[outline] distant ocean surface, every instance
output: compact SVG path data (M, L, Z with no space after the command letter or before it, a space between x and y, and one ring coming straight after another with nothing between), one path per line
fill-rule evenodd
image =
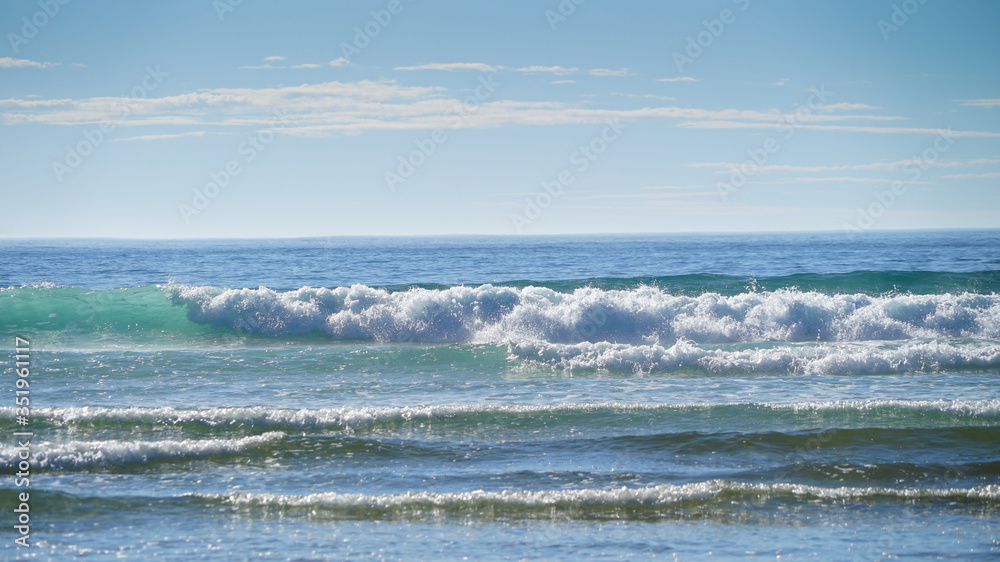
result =
M534 237L344 238L230 241L0 240L0 330L4 352L0 501L5 530L2 557L174 559L518 559L766 557L865 559L908 557L996 558L1000 546L1000 231L871 232L853 241L841 233ZM18 455L13 431L31 431L31 549L13 543ZM14 404L15 335L31 341L31 423L18 426Z

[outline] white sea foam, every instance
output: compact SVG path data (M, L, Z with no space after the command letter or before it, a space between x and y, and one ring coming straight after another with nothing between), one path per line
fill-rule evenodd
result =
M776 372L802 374L869 374L941 370L951 368L994 368L1000 366L1000 343L976 342L960 345L940 341L907 342L891 346L864 344L787 345L735 350L703 347L684 340L667 346L657 344L637 345L602 342L596 343L559 344L540 341L512 343L508 345L513 356L569 369L595 369L626 370L638 372L667 371L689 368L718 372Z
M210 287L170 285L164 287L175 304L186 306L192 321L267 335L325 333L334 338L386 341L465 342L499 343L533 340L556 343L603 342L668 345L681 340L703 343L905 340L917 338L1000 338L1000 295L960 294L874 296L859 294L831 295L787 289L770 292L752 292L731 296L709 293L693 296L673 295L651 286L619 291L583 287L568 294L540 287L454 287L442 290L422 289L394 292L361 285L331 289L309 287L281 293L268 288L223 290Z
M939 412L953 415L992 418L1000 416L1000 399L970 400L872 400L817 401L784 403L752 402L733 402L678 404L662 404L607 402L551 404L480 404L380 407L345 407L313 409L289 409L262 407L226 407L199 409L181 409L170 407L131 407L127 408L91 407L33 408L33 416L58 425L109 423L183 427L190 424L231 430L274 427L291 427L299 429L335 428L358 428L375 423L438 420L484 414L503 416L591 413L621 413L671 411L685 412L694 409L726 408L783 411L833 411L860 412L884 410L923 413ZM223 446L225 441L182 441L189 446ZM0 407L0 420L14 420L14 407ZM246 439L279 439L283 433L273 432ZM258 441L237 442L230 439L230 444L248 446ZM0 448L2 458L8 458L9 450ZM173 442L161 441L152 443L168 444Z
M288 495L261 493L195 494L190 495L248 507L297 507L339 509L360 508L386 510L411 508L470 509L497 507L527 508L566 507L656 507L691 501L710 501L722 498L728 502L733 496L751 499L790 495L809 500L863 500L877 498L909 500L964 499L994 502L1000 500L1000 484L962 488L825 487L789 483L761 484L714 480L680 485L664 485L636 488L525 491L476 491L445 493L420 492L380 495L350 494L327 492L304 495Z
M50 469L142 464L152 461L180 458L194 458L215 455L237 453L282 439L286 435L281 432L270 432L259 435L239 438L226 438L142 441L107 440L103 441L72 441L63 443L41 442L32 444L30 461L32 466ZM13 445L0 445L0 465L7 469L18 465L18 451Z

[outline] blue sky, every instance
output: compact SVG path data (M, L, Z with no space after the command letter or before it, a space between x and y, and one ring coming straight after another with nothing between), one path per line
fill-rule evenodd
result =
M0 170L0 237L263 237L357 235L836 230L858 235L870 229L1000 227L1000 59L1000 2L925 0L813 2L734 0L694 2L523 1L491 2L266 2L259 0L148 2L14 1L0 3Z

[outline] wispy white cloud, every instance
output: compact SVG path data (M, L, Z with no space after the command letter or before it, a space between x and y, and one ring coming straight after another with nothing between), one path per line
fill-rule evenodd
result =
M566 197L570 200L631 200L658 201L691 198L707 197L718 198L718 193L714 189L710 191L708 190L684 192L656 193L609 194Z
M687 76L680 76L682 77L668 78L663 78L655 79L655 81L662 82L696 82L700 80L698 79Z
M612 92L611 94L615 96L629 97L632 98L655 99L667 101L672 101L677 99L669 96L664 96L652 94L638 94L626 93Z
M798 177L778 180L766 181L752 181L747 183L762 184L779 184L802 183L883 183L920 184L932 184L933 182L909 180L902 180L887 178L847 177Z
M387 113L386 119L413 117L435 112L444 113L446 100L440 99L443 89L432 87L404 87L389 81L362 81L358 82L330 82L278 88L225 88L205 90L157 98L100 97L77 99L0 99L0 122L7 125L35 123L57 125L76 125L104 121L131 126L161 124L192 125L257 125L270 123L272 110L280 108L293 115L290 119L303 122L336 123L365 122ZM127 116L123 116L123 107L128 109Z
M302 63L293 65L273 64L269 64L272 62L278 62L285 61L287 57L277 56L270 56L263 59L266 64L240 66L239 69L259 70L282 69L316 69L321 68L325 65L316 63ZM334 67L346 66L350 64L348 60L344 57L329 61L326 65Z
M990 172L986 173L972 174L974 173L960 174L949 175L941 176L945 179L979 179L996 178L1000 178L1000 172Z
M0 68L47 68L60 65L62 63L43 62L39 62L26 59L17 59L9 57L0 57Z
M395 70L412 71L428 70L451 71L474 70L482 72L495 72L498 68L484 63L430 63L421 65L395 67Z
M869 110L874 110L881 109L881 107L858 103L838 103L834 104L825 104L817 107L816 110L825 112L836 111L846 111Z
M791 79L787 78L782 78L772 83L773 86L777 86L782 87L786 85L789 81Z
M812 173L834 171L859 170L896 170L908 166L919 165L923 167L958 167L994 163L1000 163L1000 159L981 159L966 161L935 161L915 159L905 159L896 161L846 165L796 166L792 165L765 165L756 167L757 173ZM699 162L686 164L688 167L703 168L718 168L717 174L727 174L739 169L742 164L737 162Z
M849 208L823 207L760 206L740 205L718 201L694 201L669 200L663 201L608 202L598 205L562 205L561 208L574 209L585 209L651 212L683 214L683 216L701 215L722 216L737 216L741 217L750 216L759 217L765 215L776 215L799 216L806 214L826 214L837 213L848 215L856 210Z
M557 75L566 75L578 72L581 69L574 67L550 66L536 66L517 67L508 69L516 72L529 73L549 73ZM507 67L501 67L507 69Z
M576 82L575 80L569 79L566 79L562 80L557 80L550 82L553 84L575 84Z
M534 65L530 66L514 67L472 62L473 63L431 63L412 66L405 66L395 67L394 70L411 71L431 70L446 71L456 71L473 70L483 72L510 71L526 74L550 74L562 76L583 72L593 76L613 76L618 77L630 75L631 71L626 68L615 69L599 68L582 70L577 67L549 66Z
M966 99L952 100L958 102L962 106L973 106L987 108L991 108L1000 106L1000 98L995 98L991 99Z
M273 110L281 110L285 115L282 133L309 136L328 136L332 134L354 134L376 130L424 130L438 128L490 128L521 125L542 126L573 124L596 124L615 119L630 121L655 119L684 120L680 125L689 127L718 122L725 128L748 126L771 129L777 121L791 117L774 111L726 109L718 110L664 106L622 110L586 107L564 102L499 100L483 102L475 113L456 122L453 116L461 111L458 95L450 96L445 88L403 86L391 80L367 81L355 82L327 82L275 88L230 88L208 89L158 98L137 99L114 97L71 99L0 99L0 125L42 124L57 125L79 125L106 121L125 126L156 125L175 125L199 128L259 126L273 122ZM888 119L882 116L856 115L812 115L811 119L820 122L867 119ZM869 132L869 127L836 127L832 130L848 129ZM953 136L970 135L957 130ZM906 129L910 132L936 130ZM122 114L122 107L128 107L127 115Z
M675 185L655 185L653 186L644 186L639 189L646 190L650 190L654 191L659 190L686 190L690 189L703 188L707 186L701 185L685 185L681 186Z
M796 124L797 128L808 130L829 131L858 132L882 134L924 134L933 135L946 134L953 137L980 137L993 138L1000 137L1000 133L985 131L950 131L945 129L931 128L913 128L881 127L846 125L822 125ZM716 121L692 121L678 125L685 128L706 129L754 129L773 128L775 124L744 122L720 120ZM899 119L891 117L869 116L840 116L844 118L859 118L880 120ZM812 115L809 120L815 120L820 116Z
M168 134L143 135L131 137L112 139L116 142L139 141L146 141L170 139L190 137L200 137L209 134L214 134L206 131L193 131L184 133Z
M596 76L615 76L617 77L626 76L632 73L628 68L614 69L597 68L586 71L591 75Z
M65 125L91 123L109 119L124 125L162 124L213 125L242 125L267 123L271 119L268 108L282 108L290 114L289 123L283 130L293 134L322 135L337 133L356 133L369 130L450 128L455 126L447 116L458 111L458 100L444 97L442 88L403 87L391 82L362 82L352 83L335 82L270 89L217 89L161 98L130 100L119 98L90 98L82 100L0 100L3 122L8 125L34 123ZM582 108L560 102L500 100L481 104L478 111L462 120L461 127L488 128L512 125L547 125L601 123L610 119L632 120L651 119L739 119L772 121L782 116L770 113L745 110L708 110L693 108L663 107L620 110ZM128 119L119 119L120 112L114 109L126 102L131 109ZM839 117L825 116L833 121Z

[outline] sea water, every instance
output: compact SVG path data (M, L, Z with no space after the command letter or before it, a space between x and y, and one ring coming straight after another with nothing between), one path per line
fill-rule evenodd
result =
M90 558L513 559L768 557L862 559L925 557L990 558L1000 550L1000 231L872 232L853 240L840 233L536 237L335 238L225 241L0 240L0 332L5 350L0 447L3 557ZM16 337L29 343L30 417L21 421L14 405ZM15 545L19 493L30 493L30 548ZM19 442L13 432L30 433L30 485L18 485Z

